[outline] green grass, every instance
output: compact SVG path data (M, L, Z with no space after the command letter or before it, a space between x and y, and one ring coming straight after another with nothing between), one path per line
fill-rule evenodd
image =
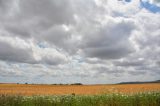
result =
M18 96L4 95L0 95L0 106L160 106L160 92L149 92L147 93L140 93L132 95L114 94L93 95L73 95L53 96Z

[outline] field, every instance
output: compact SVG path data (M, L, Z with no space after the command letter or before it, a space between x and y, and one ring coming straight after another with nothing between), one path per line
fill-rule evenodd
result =
M75 93L77 95L93 95L97 94L112 93L124 93L122 94L128 93L126 94L131 93L143 92L152 91L160 91L160 83L153 83L149 84L124 84L106 85L41 85L23 84L0 84L0 94L12 94L25 95L29 96L34 95L62 95Z
M153 83L149 84L127 84L107 85L40 85L20 84L0 84L0 106L160 106L160 84L158 83Z

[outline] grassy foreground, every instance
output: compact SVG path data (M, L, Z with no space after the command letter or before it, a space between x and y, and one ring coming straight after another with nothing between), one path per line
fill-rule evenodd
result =
M160 106L160 92L150 92L146 93L140 93L131 95L115 94L94 95L73 95L54 96L22 96L0 95L0 106Z

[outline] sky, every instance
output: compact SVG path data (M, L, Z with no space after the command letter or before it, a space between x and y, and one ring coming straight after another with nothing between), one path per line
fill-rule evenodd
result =
M160 80L160 0L0 0L0 83L41 83L46 84L65 83L102 84L107 84L131 81L143 81Z

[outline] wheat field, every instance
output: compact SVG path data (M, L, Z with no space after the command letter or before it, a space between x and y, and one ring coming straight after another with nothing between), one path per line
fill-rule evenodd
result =
M148 84L122 84L104 85L49 85L31 84L0 84L0 94L19 95L29 96L36 95L62 95L71 94L73 93L77 95L93 95L100 94L117 93L121 93L126 94L142 92L159 91L160 91L160 84L158 83L152 83Z

